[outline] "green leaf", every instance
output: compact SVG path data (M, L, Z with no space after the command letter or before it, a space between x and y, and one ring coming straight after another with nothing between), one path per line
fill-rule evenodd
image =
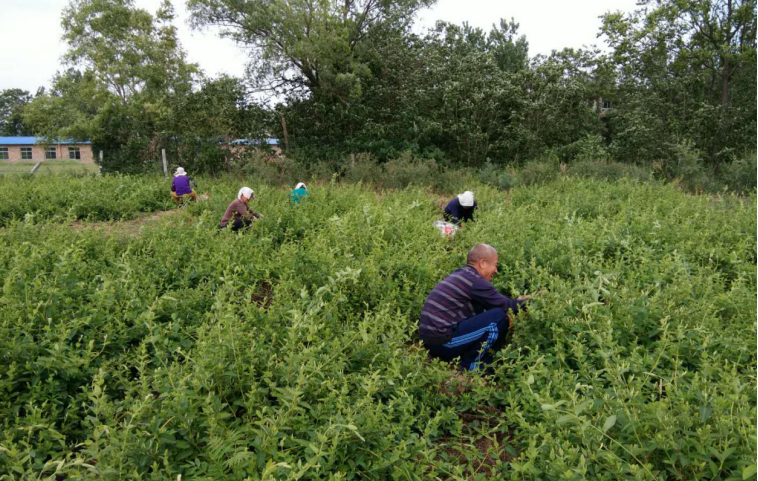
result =
M591 405L594 401L595 400L590 399L585 401L575 408L574 413L574 414L578 416L580 414Z
M744 468L742 474L742 479L745 480L749 479L755 476L758 471L758 465L754 464Z
M607 432L610 429L615 425L617 419L616 415L611 415L606 419L602 429L603 432Z
M576 420L575 416L571 414L567 414L562 416L558 418L557 423L558 425L562 425L570 422Z
M711 414L712 410L711 406L708 404L704 405L701 405L699 409L700 413L701 422L704 423L708 420Z

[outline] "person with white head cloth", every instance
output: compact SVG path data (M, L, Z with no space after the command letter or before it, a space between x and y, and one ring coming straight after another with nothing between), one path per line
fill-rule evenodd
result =
M248 209L248 205L251 199L255 198L254 191L248 187L242 187L239 191L237 197L227 208L220 222L220 228L224 228L230 224L233 232L250 226L253 222L263 216Z
M299 182L295 187L293 191L291 200L296 204L300 204L300 202L308 193L308 191L305 183Z
M171 197L177 205L181 204L181 198L186 196L197 202L197 194L192 189L190 184L195 182L188 177L186 172L182 167L178 167L173 177L171 189Z
M445 208L444 213L445 220L454 224L460 224L464 221L474 221L473 212L477 207L477 203L474 199L474 195L472 191L467 191L458 195L449 202Z

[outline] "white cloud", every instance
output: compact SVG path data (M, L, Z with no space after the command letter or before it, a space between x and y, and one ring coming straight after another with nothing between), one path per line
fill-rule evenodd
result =
M435 7L419 14L417 31L433 26L437 19L459 24L467 20L472 25L487 30L501 18L514 18L520 25L519 33L526 35L531 56L541 53L549 54L551 50L603 43L596 38L600 25L599 16L610 10L632 11L636 0L588 0L571 2L564 0L542 0L538 2L507 2L495 0L440 0ZM68 0L3 0L3 26L0 30L0 44L4 45L3 53L0 57L0 89L21 88L34 93L39 85L48 87L55 72L61 69L60 59L67 49L61 40L62 30L60 23L61 12L68 4ZM173 0L177 16L176 23L180 40L191 62L198 63L208 76L214 77L223 73L242 77L248 54L231 40L219 38L215 30L200 32L191 30L188 24L189 17L184 1ZM160 5L160 0L135 0L138 6L154 13Z

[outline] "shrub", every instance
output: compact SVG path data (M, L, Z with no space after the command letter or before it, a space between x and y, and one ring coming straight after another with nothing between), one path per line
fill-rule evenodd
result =
M580 160L570 164L567 170L568 174L575 176L595 179L600 180L614 181L623 178L628 178L640 181L650 181L652 173L651 170L639 166L614 162L586 160Z
M492 163L489 159L477 173L477 177L480 182L497 188L500 190L508 190L514 187L516 183L516 178L508 172Z
M407 187L412 184L417 185L428 185L432 184L434 177L440 169L434 160L420 160L414 159L411 151L406 151L397 159L390 160L384 165L385 177L383 184L385 187L398 189Z
M384 177L381 166L377 162L375 158L367 153L360 153L350 157L345 167L342 180L351 183L363 182L364 183L381 183Z
M724 182L729 189L735 192L748 193L754 191L758 182L757 175L758 168L757 161L757 152L750 152L730 163L721 165L721 176Z
M610 155L602 136L597 134L589 134L584 137L568 145L556 150L556 154L560 159L568 162L579 161L606 161L610 160Z
M546 159L527 162L523 169L517 173L518 183L525 186L541 184L554 180L559 176L560 170L560 163L557 155L551 152Z

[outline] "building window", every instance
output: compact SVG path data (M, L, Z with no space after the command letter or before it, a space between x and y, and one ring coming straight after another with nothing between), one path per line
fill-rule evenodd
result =
M78 147L70 147L68 148L69 154L69 159L73 159L80 160L81 158L80 148Z
M52 160L56 159L56 148L54 147L48 147L45 152L45 159Z
M21 147L21 159L24 160L32 160L32 147Z
M8 149L7 147L0 147L0 160L9 160L9 156Z
M611 102L607 100L604 100L603 103L602 109L604 110L608 110L611 109Z

